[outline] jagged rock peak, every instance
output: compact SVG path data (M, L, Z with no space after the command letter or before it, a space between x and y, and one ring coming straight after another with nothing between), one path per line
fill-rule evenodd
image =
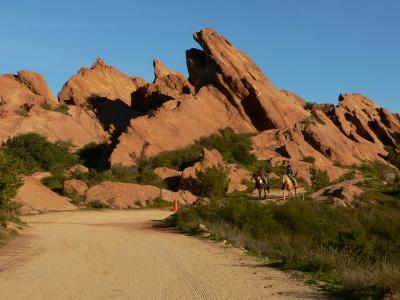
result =
M106 98L113 101L116 100L120 100L129 106L131 105L131 93L137 90L141 80L135 82L125 74L114 67L105 63L104 59L98 58L97 59L91 68L81 68L76 75L72 76L65 84L61 90L58 96L60 102L63 103L78 105L82 105L93 95Z
M252 59L243 52L232 45L226 38L209 28L206 28L193 34L195 40L204 50L191 49L186 52L189 80L198 90L203 86L211 84L219 89L239 112L243 119L252 123L255 128L260 131L276 128L292 128L296 122L301 120L309 115L294 97L289 97L276 88L268 78L263 73Z
M344 108L349 111L359 110L364 109L377 109L380 107L376 104L370 99L361 94L357 93L344 93L339 95L339 106Z

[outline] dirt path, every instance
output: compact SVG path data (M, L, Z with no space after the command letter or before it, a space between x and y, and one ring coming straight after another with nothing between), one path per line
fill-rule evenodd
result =
M183 235L164 229L156 229L151 227L152 220L159 220L166 217L170 212L155 210L133 210L129 211L83 211L47 214L25 217L30 227L0 250L0 299L66 299L70 300L81 299L283 299L313 299L322 297L309 287L300 284L289 278L285 273L265 267L256 259L244 255L237 249Z

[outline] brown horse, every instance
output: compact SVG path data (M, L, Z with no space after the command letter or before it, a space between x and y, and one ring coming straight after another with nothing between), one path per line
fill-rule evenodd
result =
M287 199L286 198L286 192L287 190L288 194L289 199L293 190L294 192L294 194L297 195L297 188L293 183L291 179L287 175L283 175L282 184L282 188L281 188L283 192L283 200Z
M255 184L255 188L258 190L259 194L259 198L261 199L261 194L263 190L264 192L264 200L267 196L267 191L269 194L269 187L268 182L266 185L264 182L261 177L258 173L254 173L252 176L253 180Z

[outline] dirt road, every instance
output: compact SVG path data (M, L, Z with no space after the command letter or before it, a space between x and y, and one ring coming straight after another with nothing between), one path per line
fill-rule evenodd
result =
M309 287L300 284L289 278L285 273L262 266L261 262L240 252L239 250L208 241L204 241L168 230L152 228L151 224L166 217L170 212L155 210L131 210L129 211L84 211L44 214L23 218L31 226L19 236L0 249L0 298L5 300L34 299L178 299L313 299L322 297Z

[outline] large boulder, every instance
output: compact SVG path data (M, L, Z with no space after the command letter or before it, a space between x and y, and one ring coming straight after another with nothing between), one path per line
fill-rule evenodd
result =
M153 170L155 174L157 174L160 178L164 180L168 178L175 177L180 177L182 173L183 172L179 171L165 167L158 167Z
M117 69L105 63L102 59L98 58L91 68L83 68L79 70L77 74L70 78L65 84L58 95L59 103L64 103L78 105L84 105L88 99L94 96L105 98L111 101L120 101L129 107L131 104L131 94L138 89L139 85L143 84L143 81L137 80L133 80L129 77Z
M195 49L191 49L186 52L189 75L189 81L198 89L208 84L212 84L219 89L239 112L242 118L253 124L256 129L261 131L264 130L278 128L290 128L298 121L306 117L309 113L303 109L298 100L277 89L252 60L244 53L240 50L236 48L225 38L210 28L206 28L194 34L195 41L199 43L203 50Z
M64 181L63 189L64 193L70 194L68 193L74 193L78 195L83 196L84 194L88 189L88 188L87 184L83 181L75 179L71 179Z
M71 203L69 198L61 196L55 193L47 187L42 184L39 180L34 177L24 176L23 179L23 185L19 189L15 198L16 201L22 204L21 213L26 214L38 212L53 211L75 210L78 208Z
M332 204L340 206L353 206L356 200L364 191L356 184L363 180L357 179L354 180L350 180L339 183L322 189L311 194L312 198L317 201L332 201Z
M151 203L155 200L159 198L169 202L177 201L184 204L191 204L195 201L195 197L189 193L184 191L173 192L155 187L155 186L116 182L105 181L88 189L85 194L87 203L91 202L96 200L115 208L135 208L145 206Z

